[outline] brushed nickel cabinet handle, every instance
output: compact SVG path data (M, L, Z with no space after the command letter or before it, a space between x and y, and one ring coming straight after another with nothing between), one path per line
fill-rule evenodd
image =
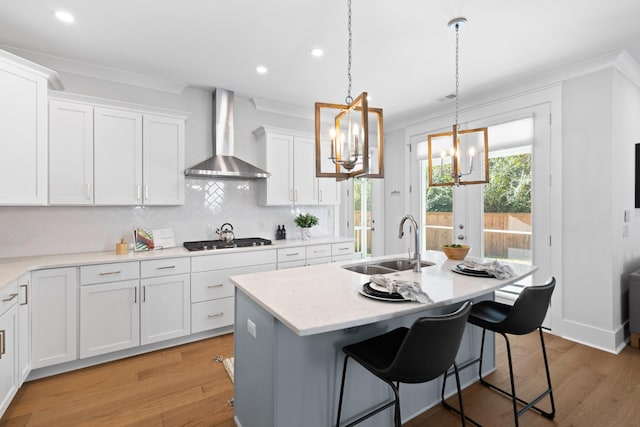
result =
M319 201L323 201L323 196L322 192L323 193L321 189L319 192Z
M295 256L300 254L298 253L290 253L286 254L286 256Z
M5 343L6 330L0 330L0 337L1 335L0 344L0 359L2 358L2 354L3 356L6 352L6 341Z
M170 265L172 266L166 266L158 267L156 268L160 270L165 269L172 269L177 267L174 265Z
M24 292L25 298L24 303L20 303L20 305L28 305L29 300L28 289L28 284L22 284L24 285L19 285L20 288L24 288L25 294Z
M210 284L212 285L208 285L207 288L211 289L212 288L217 288L222 287L225 285L223 284Z
M87 199L91 199L91 185L92 184L88 183L86 185L86 197Z
M137 200L140 200L141 198L141 185L137 185L136 188L136 196Z
M2 302L7 302L12 300L18 296L18 293L11 293L9 296L9 297L2 299Z
M142 287L143 295L142 301L145 302L146 302L146 286L144 286Z
M350 249L348 248L343 248L345 247L341 248L338 248L339 251L345 251Z
M145 200L148 200L149 198L149 186L147 185L145 185Z
M137 302L137 288L134 288L134 304L138 303Z
M224 312L217 312L219 313L210 314L209 313L208 318L212 318L219 317L224 315Z
M112 275L117 274L121 274L121 271L110 271L112 272L107 272L99 273L100 276Z

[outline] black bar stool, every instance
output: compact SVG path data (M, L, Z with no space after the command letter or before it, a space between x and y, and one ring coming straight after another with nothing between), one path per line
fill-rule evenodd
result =
M480 357L465 364L459 368L461 370L479 361L479 373L480 383L511 398L512 400L515 425L519 425L518 418L529 409L533 409L547 418L553 419L555 415L555 408L548 362L542 329L541 327L547 312L555 285L555 278L551 277L544 285L525 287L520 294L513 306L493 301L484 301L474 304L467 322L483 328ZM532 332L537 329L539 333L547 380L548 388L529 403L516 396L510 343L507 334L524 335ZM485 335L487 330L498 333L504 337L507 351L511 388L511 392L502 389L486 381L482 376L482 361L484 350ZM550 412L545 411L534 405L548 395L550 399L551 408ZM458 413L462 413L444 401L444 389L446 382L446 375L442 391L442 402L445 407ZM518 411L518 403L525 406ZM474 420L467 418L471 422L479 426Z
M395 398L347 425L352 426L365 420L387 408L395 405L395 426L401 426L399 390L399 383L424 383L446 373L453 363L457 383L459 403L461 410L463 427L465 422L457 368L455 360L471 308L471 303L467 302L454 313L440 316L423 317L416 320L410 328L402 327L372 338L343 347L345 354L336 426L340 425L345 380L348 358L353 359L392 388Z

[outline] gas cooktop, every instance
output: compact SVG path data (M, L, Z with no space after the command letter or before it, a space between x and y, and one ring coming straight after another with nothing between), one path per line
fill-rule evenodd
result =
M183 245L187 250L192 251L209 250L241 247L264 246L272 244L271 240L260 238L239 238L226 242L219 240L210 240L202 241L184 242Z

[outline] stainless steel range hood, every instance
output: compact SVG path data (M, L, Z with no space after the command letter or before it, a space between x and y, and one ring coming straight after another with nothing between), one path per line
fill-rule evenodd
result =
M234 156L234 92L218 88L213 93L213 157L185 170L185 175L189 177L222 178L250 179L265 178L270 177L269 173Z

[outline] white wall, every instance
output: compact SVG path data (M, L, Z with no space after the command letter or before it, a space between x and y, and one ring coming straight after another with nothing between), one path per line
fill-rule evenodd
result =
M389 132L385 136L385 188L384 195L385 199L384 212L385 253L389 254L402 253L407 253L407 248L413 249L413 241L407 232L404 239L398 239L398 230L400 219L409 212L405 202L408 196L406 153L406 133L404 128Z
M257 205L256 180L214 180L187 178L186 183L185 205L176 207L0 207L0 258L7 257L92 251L114 250L121 237L131 241L131 230L136 227L155 228L173 228L176 242L217 238L214 229L227 221L233 224L237 237L262 237L274 239L277 225L285 224L290 239L296 237L296 230L293 220L297 211L289 207L261 207ZM181 95L143 88L61 72L60 76L67 92L187 112L185 161L187 168L212 155L212 95L209 89L186 88ZM251 100L235 95L235 125L236 155L250 162L256 162L256 143L252 131L263 125L313 132L313 121L256 110ZM320 224L314 228L314 235L333 234L333 208L315 206L301 209L319 216Z

